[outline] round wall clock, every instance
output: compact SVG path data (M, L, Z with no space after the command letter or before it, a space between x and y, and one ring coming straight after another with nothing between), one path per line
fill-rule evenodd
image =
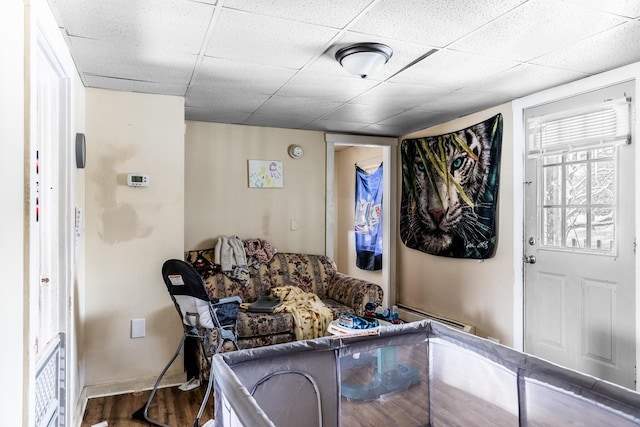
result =
M295 159L298 159L302 157L304 153L303 149L300 145L293 144L288 147L288 152L289 156Z

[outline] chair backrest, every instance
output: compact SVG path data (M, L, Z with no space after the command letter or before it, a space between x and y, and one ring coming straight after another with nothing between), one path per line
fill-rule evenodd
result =
M217 326L212 317L211 303L216 303L219 301L209 299L202 278L192 266L182 260L174 259L169 259L162 265L162 274L164 281L184 324L191 327L202 327L212 329Z

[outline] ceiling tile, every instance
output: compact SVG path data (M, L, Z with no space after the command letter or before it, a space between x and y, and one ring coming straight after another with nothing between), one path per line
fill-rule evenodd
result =
M422 111L445 113L447 114L452 113L462 116L504 103L509 101L511 97L477 92L472 92L464 90L459 90L442 97L431 100L415 107L415 110Z
M411 112L420 119L413 122L414 123L406 124L402 127L403 132L402 132L397 135L405 135L433 126L453 120L461 116L457 114L449 113L426 113L416 110Z
M609 0L605 1L601 0L564 0L566 1L581 6L604 11L626 17L632 18L636 18L640 17L640 2L633 0Z
M354 99L351 102L359 104L380 105L378 104L408 109L426 102L432 99L441 97L451 92L450 90L435 87L418 85L404 84L385 82L375 87Z
M197 69L196 75L191 84L197 86L207 86L225 88L231 90L241 90L266 94L273 94L287 81L295 74L294 70L224 59L204 57Z
M232 111L222 108L204 109L189 107L185 107L185 120L210 122L225 123L238 124L242 124L246 119L250 117L251 113L247 112Z
M341 102L347 102L367 90L380 83L367 79L363 79L355 77L342 77L317 73L305 72L300 72L285 85L277 94L281 96L286 96L312 98L324 101Z
M207 56L218 57L286 68L299 69L321 52L337 34L337 30L317 26L313 25L232 10L224 9L214 28L212 40L206 51Z
M523 64L466 87L464 91L475 92L479 92L493 94L502 97L513 99L579 79L587 76L586 74L535 65ZM526 85L521 84L524 81L529 83Z
M230 8L253 12L258 14L337 28L343 28L350 22L364 9L371 3L371 0L324 0L320 2L311 0L282 0L276 1L234 0L226 0L224 6Z
M552 51L571 44L590 36L623 23L622 19L603 12L582 8L575 5L555 0L531 0L518 8L488 24L481 29L472 33L459 41L451 45L451 49L495 57L510 59L516 61L527 61Z
M400 128L405 130L404 134L426 127L424 123L429 123L429 117L444 117L445 119L449 116L442 113L432 113L414 109L403 112L403 113L385 120L377 124L384 126L390 126Z
M313 120L302 116L284 115L270 115L257 113L253 113L248 119L243 122L243 124L250 125L268 127L288 128L293 129L301 128Z
M402 127L392 126L377 124L373 124L365 127L359 130L358 132L366 135L389 136L394 137L400 135L402 135L404 131Z
M124 91L157 94L179 96L184 96L187 90L187 85L149 82L136 80L118 79L107 77L98 76L83 74L82 79L86 87L90 87Z
M422 84L455 90L482 79L520 64L514 61L497 59L473 54L443 49L433 54L406 70L393 77L390 81L399 83ZM469 69L474 70L471 74Z
M201 49L207 29L214 11L214 6L197 2L181 0L108 0L50 0L64 16L62 24L69 35L101 40L130 45L153 47L189 53L198 53Z
M397 115L408 108L389 106L383 103L376 105L354 104L346 104L323 117L323 119L355 122L364 123L376 123L388 118Z
M483 2L483 7L478 7L478 3L467 0L406 0L402 1L392 0L381 0L365 15L350 28L353 31L433 46L443 47L481 26L486 22L496 18L526 0L492 0Z
M249 112L253 112L268 99L268 95L253 93L247 93L240 91L215 88L199 87L194 86L189 89L186 98L186 106L191 107L204 108L227 109L231 111Z
M348 122L344 121L319 119L309 124L308 125L310 129L315 130L338 132L343 132L347 133L352 132L357 132L367 126L369 125L365 123Z
M178 84L188 84L196 62L197 56L152 48L144 48L131 45L122 45L96 40L74 37L69 37L75 63L81 74L87 74L124 79L145 81L150 82Z
M303 118L309 118L309 121L319 118L339 107L342 103L330 101L323 101L315 98L272 96L257 110L257 113L267 115L274 115L293 116Z
M588 73L598 73L635 62L640 60L640 22L635 21L630 22L563 49L551 53L531 61L531 63Z

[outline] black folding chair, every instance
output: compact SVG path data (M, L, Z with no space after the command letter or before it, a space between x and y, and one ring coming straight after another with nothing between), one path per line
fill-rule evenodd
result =
M221 299L210 299L206 292L203 279L192 266L182 260L170 259L163 264L162 271L163 278L173 302L181 318L183 326L183 334L176 351L157 379L146 403L131 416L134 418L164 427L171 427L149 417L148 410L152 400L165 373L175 360L184 346L187 337L195 338L199 341L204 355L220 353L225 341L231 341L238 350L237 339L236 320L241 300L238 296ZM210 372L205 395L203 399L193 427L200 427L200 419L208 401L213 383L213 376ZM217 342L207 352L205 343L206 337L211 331L216 331Z

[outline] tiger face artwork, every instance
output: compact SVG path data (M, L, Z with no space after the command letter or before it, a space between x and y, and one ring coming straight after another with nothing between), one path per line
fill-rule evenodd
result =
M403 182L400 224L400 235L405 246L430 254L460 258L486 259L494 255L496 243L496 215L500 153L502 134L502 115L499 114L483 122L458 131L443 135L404 140L401 145Z

